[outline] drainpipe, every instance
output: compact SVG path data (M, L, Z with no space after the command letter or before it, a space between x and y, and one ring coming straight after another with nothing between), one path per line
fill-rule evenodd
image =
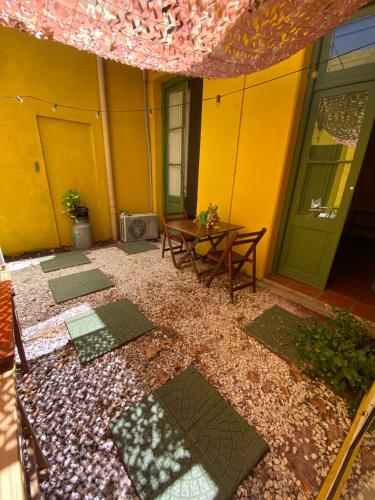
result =
M148 159L149 181L149 205L151 214L153 210L153 204L152 181L152 159L151 152L150 133L148 111L147 87L146 74L146 70L143 70L143 83L144 105L144 112L145 130L147 150Z
M108 193L109 201L109 206L111 225L112 240L118 241L117 216L114 188L113 173L110 139L109 128L109 123L107 109L106 86L104 72L104 62L102 58L98 56L96 56L98 78L100 99L100 108L103 112L101 114L104 146Z

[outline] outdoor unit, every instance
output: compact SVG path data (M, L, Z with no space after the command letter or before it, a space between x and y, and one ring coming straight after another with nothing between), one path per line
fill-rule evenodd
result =
M120 239L125 242L135 241L139 240L156 239L158 238L158 218L156 214L148 213L143 214L120 214Z

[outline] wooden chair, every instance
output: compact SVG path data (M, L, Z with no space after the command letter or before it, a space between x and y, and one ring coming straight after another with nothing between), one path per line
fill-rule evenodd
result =
M181 212L162 212L162 219L164 228L162 242L162 259L166 251L170 251L171 253L173 263L175 267L177 267L175 255L186 252L186 249L183 248L183 241L180 234L172 232L167 228L166 223L181 220L188 220L187 212L184 208ZM192 236L185 235L185 240L190 241L194 239ZM166 249L166 242L168 242L169 247ZM178 244L173 246L173 242Z
M217 263L209 277L206 285L209 286L213 280L224 267L224 272L228 272L229 278L229 287L231 300L233 301L233 293L241 289L252 286L254 293L256 290L256 248L266 231L264 227L261 231L241 234L237 233L232 233L228 238L226 248L221 251L210 252L206 255L208 259ZM252 280L233 287L233 282L246 262L252 263ZM247 250L243 255L233 251L234 246L250 244Z

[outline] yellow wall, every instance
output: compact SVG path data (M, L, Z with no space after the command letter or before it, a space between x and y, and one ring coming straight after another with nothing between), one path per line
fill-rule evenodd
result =
M111 237L101 118L97 118L94 111L86 111L58 108L56 112L52 112L51 105L28 99L22 104L13 99L1 99L0 108L0 245L6 255L46 248L57 247L60 243L49 188L47 173L38 123L40 117L89 125L93 160L90 164L96 185L95 193L89 193L96 198L97 212L93 222L95 240L103 240ZM95 55L91 55L61 44L38 40L16 30L0 27L0 95L33 95L46 100L95 110L100 107ZM119 209L144 211L148 209L147 165L143 118L143 113L110 114L110 125L116 196ZM108 100L108 107L117 109L143 107L142 71L107 61L105 65ZM63 146L56 136L56 153L48 156L57 157ZM34 170L35 160L41 165L40 173ZM83 204L90 206L90 200L82 199ZM68 164L66 170L67 177L70 169Z
M126 113L109 113L113 170L115 188L116 204L118 211L123 210L135 213L149 212L149 182L147 152L143 110ZM143 89L143 78L141 70L110 61L105 61L105 67L108 108L113 110L126 109L131 110L144 108Z
M301 108L304 87L305 75L299 73L245 91L242 124L240 128L241 91L222 98L219 105L213 100L203 101L198 194L198 212L207 208L209 202L219 205L219 215L223 221L228 221L229 215L238 136L239 140L238 155L231 216L230 222L246 226L243 231L254 231L266 226L267 232L259 247L257 273L259 277L263 277L271 259L282 207L282 199L289 169L295 134L295 128ZM204 80L203 99L239 89L300 68L304 65L304 52L300 52L288 60L261 72L245 77L233 79Z
M247 230L255 230L265 226L268 232L259 249L259 277L263 275L272 255L281 209L283 192L287 179L304 88L304 74L296 74L246 91L240 132L239 123L241 92L223 98L219 106L212 100L203 102L198 195L198 210L205 209L209 202L218 203L221 220L228 220L238 133L240 137L231 222L245 225ZM26 99L23 105L14 100L3 99L0 108L0 176L2 192L0 199L0 245L7 254L58 246L59 242L38 126L41 117L89 124L92 138L98 209L94 226L96 239L111 238L101 122L94 113L60 108L53 114L50 105ZM0 95L34 95L50 101L95 109L100 106L95 56L59 44L35 39L15 30L0 28L0 62L1 66ZM148 170L143 111L130 113L110 113L109 117L117 209L139 212L149 209ZM163 207L162 128L162 83L173 76L149 71L147 89L150 108L156 108L149 118L152 142L154 211L160 213ZM143 109L142 71L112 62L105 62L108 104L110 109ZM304 53L300 52L289 60L256 74L236 79L204 80L204 98L231 91L300 68L304 62ZM34 161L40 162L41 172L35 172Z

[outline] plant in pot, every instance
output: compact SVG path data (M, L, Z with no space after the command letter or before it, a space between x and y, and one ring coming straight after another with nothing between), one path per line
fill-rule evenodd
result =
M93 241L91 225L89 222L89 211L87 207L80 205L80 194L78 190L70 189L64 193L61 198L61 204L63 208L63 213L65 214L74 221L72 225L72 235L74 246L79 249L90 248L93 246Z

